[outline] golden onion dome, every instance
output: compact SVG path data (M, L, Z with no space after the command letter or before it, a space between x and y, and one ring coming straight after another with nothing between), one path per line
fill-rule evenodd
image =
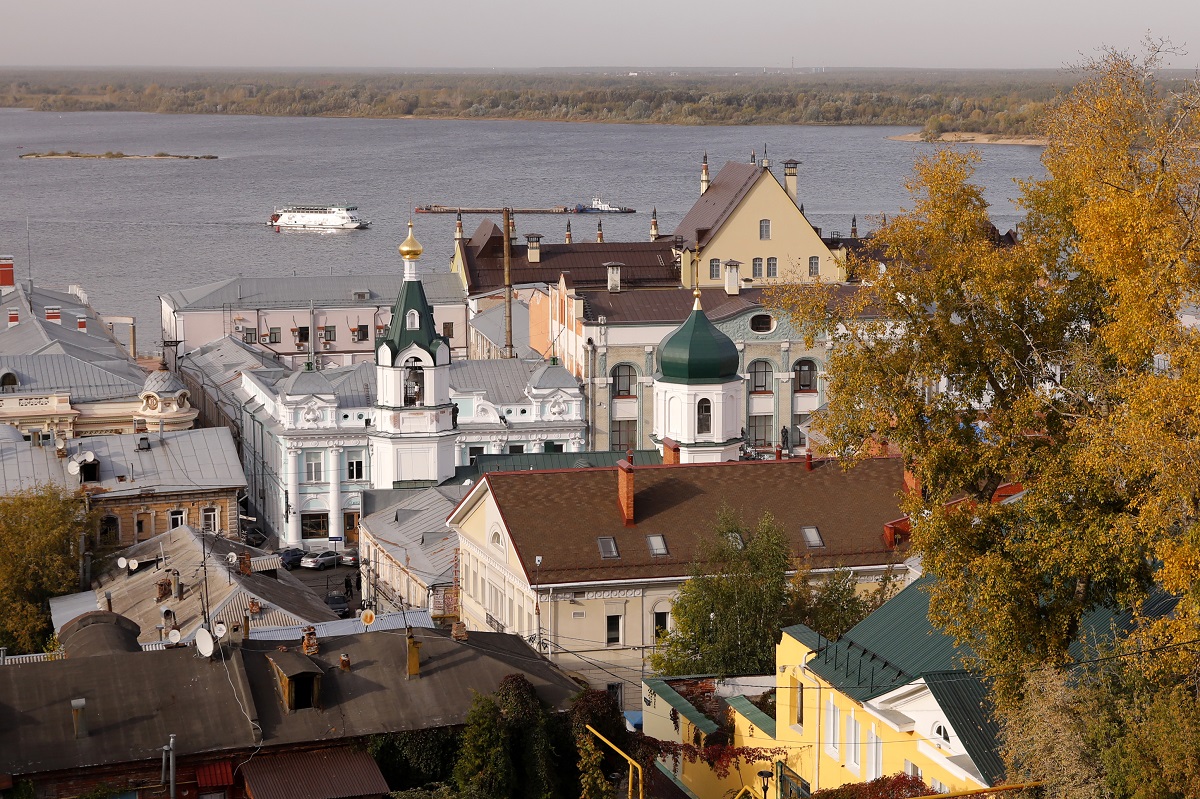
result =
M416 239L413 232L413 224L410 220L408 223L408 236L399 246L399 252L402 258L411 260L419 258L423 252L423 247Z

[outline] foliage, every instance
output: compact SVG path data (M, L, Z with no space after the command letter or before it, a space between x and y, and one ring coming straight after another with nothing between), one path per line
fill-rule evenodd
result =
M0 645L7 646L12 654L41 651L53 630L47 601L52 597L78 590L79 543L84 530L91 530L95 523L95 513L89 513L83 495L55 486L46 485L0 497L0 609Z
M392 799L457 799L453 791L448 785L435 784L422 788L414 788L392 791L387 795Z
M864 593L859 589L856 575L849 568L838 568L821 578L814 578L808 568L800 568L793 574L789 591L789 604L785 612L784 625L804 624L827 638L837 639L880 606L898 590L899 585L889 570L874 588Z
M612 785L608 782L603 767L603 756L595 744L591 734L586 732L576 739L576 747L579 753L580 793L581 799L613 799L615 792Z
M719 512L715 531L701 542L699 558L692 568L691 577L681 587L672 609L674 628L661 641L660 650L650 656L651 665L657 672L671 674L753 674L773 670L776 644L788 598L788 572L791 565L791 555L787 539L770 514L764 515L751 531L726 507Z
M851 783L835 788L819 790L811 795L816 799L908 799L915 797L935 795L936 793L919 778L903 773L881 777L867 782Z
M516 784L510 744L499 705L492 696L477 695L468 714L458 759L453 769L453 780L462 799L503 799L516 796Z
M672 759L682 759L692 763L701 762L711 768L715 776L721 779L727 778L733 769L758 762L775 760L786 756L788 752L786 747L771 748L740 746L734 746L723 742L707 743L700 745L645 738L646 746L656 751L657 756ZM708 740L723 738L725 736L714 733Z
M520 673L504 677L495 696L503 716L508 739L512 748L513 763L515 770L515 784L521 787L521 795L533 799L553 799L559 795L558 782L557 754L549 732L550 727L547 713L529 680Z
M460 732L452 728L443 727L416 731L404 731L371 736L367 743L368 751L376 761L389 785L395 788L414 788L448 780L460 746Z

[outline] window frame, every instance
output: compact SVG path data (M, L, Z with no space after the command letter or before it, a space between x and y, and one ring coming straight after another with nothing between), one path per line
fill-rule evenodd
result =
M187 525L187 509L173 509L168 511L168 531ZM177 519L179 523L175 523Z
M606 623L605 646L622 646L624 642L624 614L612 614L606 613ZM616 619L616 629L614 636L613 623Z
M613 367L609 375L613 382L612 397L617 398L631 398L636 397L636 386L638 382L638 376L636 368L630 364L620 363Z
M792 368L793 378L793 393L817 393L818 389L818 374L819 370L815 361L809 358L801 358L796 361ZM811 376L807 382L807 388L805 381L801 379L801 375L807 373L811 373ZM803 369L802 365L807 365L812 368Z
M820 277L820 256L809 256L808 267L808 277Z
M712 258L709 262L709 272L710 280L721 280L721 263L719 258Z
M365 452L361 449L352 449L347 451L346 460L346 477L347 481L358 481L366 479L365 462Z
M769 361L762 359L753 360L748 369L748 374L751 394L768 394L773 393L772 385L773 379L773 368Z
M769 218L759 219L759 240L771 240L771 221Z
M354 341L359 342L364 342L369 340L370 330L370 326L365 324L359 324L355 326L354 335Z
M701 397L697 402L695 408L696 435L712 435L712 400L706 397Z
M778 278L778 258L773 256L766 259L766 278Z
M281 343L281 327L269 327L268 332L268 343L275 344Z
M610 443L609 450L623 452L633 447L637 439L637 419L612 420L610 430ZM625 433L632 433L626 440Z
M766 448L773 447L775 442L774 417L770 414L756 414L747 416L747 437L750 444L755 447L762 447Z
M310 449L303 451L304 474L306 483L321 483L325 482L323 478L324 470L324 452L320 450Z
M208 506L201 509L201 530L207 532L219 532L219 521L220 517L219 510L216 506ZM211 518L211 525L208 523Z
M442 323L441 329L442 331L442 336L448 340L454 337L454 321L447 321Z
M760 279L764 277L764 259L761 257L754 257L752 260L752 278L756 279Z
M667 557L671 554L664 535L660 534L649 534L646 537L649 550L651 557Z
M322 339L327 342L332 342L336 340L336 325L327 325L322 328Z
M598 536L597 543L601 558L605 560L613 560L620 559L619 547L615 537L609 536ZM611 549L606 548L606 543L611 545Z

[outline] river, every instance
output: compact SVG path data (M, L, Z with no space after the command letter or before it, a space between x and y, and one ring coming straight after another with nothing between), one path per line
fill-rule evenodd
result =
M545 207L589 202L594 195L639 210L635 215L603 215L606 240L647 238L651 208L657 208L661 232L671 232L698 195L701 156L707 152L714 177L722 164L766 151L780 176L785 158L799 159L799 194L811 221L829 231L849 232L851 216L857 214L860 234L871 229L879 214L894 214L908 203L903 186L916 155L933 146L887 139L912 128L779 126L695 127L494 121L394 119L390 120L161 115L122 112L52 113L0 108L0 253L14 255L17 275L48 287L81 283L100 312L138 316L140 349L151 349L160 338L158 294L234 275L271 276L378 273L402 268L396 250L410 217L425 248L424 269L446 270L452 250L454 215L412 215L416 205ZM983 158L975 177L985 188L997 226L1003 231L1018 221L1011 204L1016 179L1042 174L1039 147L992 145L978 148ZM373 223L367 231L274 231L265 224L274 206L299 202L356 204ZM541 232L548 241L561 241L568 218L577 241L594 240L597 216L527 215L517 218L517 234ZM217 155L217 160L127 159L19 159L20 154L52 150L94 153ZM482 218L467 216L463 221L469 236Z

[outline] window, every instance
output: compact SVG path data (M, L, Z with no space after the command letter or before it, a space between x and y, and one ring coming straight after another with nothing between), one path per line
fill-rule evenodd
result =
M826 737L825 747L828 754L835 758L839 757L839 743L841 734L840 727L840 713L831 696L826 701L825 739Z
M249 329L243 332L243 341L246 343L257 343L258 337L257 331L253 329Z
M811 256L809 259L808 271L809 277L820 277L820 260L819 256Z
M305 513L301 514L301 530L302 538L307 539L311 539L328 538L329 526L329 518L328 513L322 512L316 513Z
M180 509L175 510L171 510L168 515L168 529L174 529L183 526L186 522L186 510Z
M804 723L804 683L796 683L795 698L795 725L803 727Z
M702 398L697 402L696 417L696 430L697 434L711 434L712 430L712 405L710 400L706 398Z
M668 633L669 627L669 623L670 615L669 611L655 611L653 614L653 624L655 639L656 641Z
M795 428L795 437L791 444L791 447L802 448L807 446L807 434L805 429L810 419L810 414L805 413L793 415L793 424Z
M297 329L296 333L297 343L309 343L309 326L302 326Z
M770 240L771 236L771 221L768 219L761 219L759 222L759 236L760 240Z
M857 774L860 766L860 723L852 712L847 721L846 735L847 749L847 755L846 759L848 767Z
M218 509L214 507L203 508L201 514L201 522L202 530L206 532L214 532L218 530Z
M417 358L411 357L404 362L404 403L405 407L420 405L422 401L424 383L423 368Z
M904 772L909 775L918 779L923 779L923 770L914 763L906 759L904 761Z
M883 776L883 743L876 730L875 725L871 725L867 741L867 780L872 780Z
M934 743L948 745L950 742L950 735L946 724L938 723L934 725L933 731Z
M447 339L452 339L454 335L454 322L443 322L442 327L442 336Z
M469 463L474 464L477 457L485 453L485 447L481 446L473 446L468 448Z
M348 450L346 458L347 466L347 471L346 475L348 480L353 481L365 479L364 460L364 452L360 449Z
M100 464L96 461L80 463L80 475L82 482L89 483L100 482ZM43 435L41 440L44 444L47 438Z
M636 370L631 366L627 364L622 364L617 366L612 370L613 392L613 397L631 397L635 396L635 389L637 378Z
M929 787L937 793L948 793L950 789L946 784L935 778L930 778Z
M119 538L119 531L120 527L118 517L111 515L106 515L101 520L99 526L99 533L101 542L108 545L115 544Z
M281 327L269 327L269 343L276 344L281 342Z
M623 695L624 685L621 683L608 683L606 689L618 708L623 707Z
M758 360L751 363L749 371L750 375L750 390L754 393L770 393L772 388L771 384L772 372L771 364L767 361L763 360Z
M408 330L416 330L420 328L420 315L418 311L414 309L409 311L406 315L405 325Z
M611 537L599 537L597 540L600 553L602 558L607 559L615 559L620 557L619 552L615 538Z
M721 270L720 259L714 258L709 260L709 275L711 280L721 280Z
M823 548L825 545L819 531L819 528L815 526L802 526L802 532L806 545L811 548Z
M564 446L563 442L551 441L545 441L543 445L543 452L548 453L559 453L564 452Z
M629 449L633 449L636 441L637 431L637 420L620 420L612 422L610 438L610 450L623 452Z
M766 276L769 278L774 278L778 277L778 259L775 257L768 257L766 265Z
M757 257L752 259L752 277L758 279L764 276L763 268L764 264L763 258Z
M499 549L503 549L503 543L501 535L498 531L491 533L490 544L494 547Z
M748 427L747 432L749 443L756 447L769 447L774 445L773 424L773 416L768 415L753 415L748 418Z
M750 327L753 332L760 333L766 333L771 331L773 322L772 317L768 314L756 314L750 318Z
M368 341L369 332L369 325L359 324L354 331L354 340L358 342Z
M606 615L606 645L618 645L622 643L622 626L623 616L619 615Z
M523 454L525 450L524 445L518 444L514 444L508 446L508 454L512 455L515 454Z
M794 392L799 393L815 392L817 388L816 378L817 372L815 361L804 359L797 361L793 369Z
M332 325L328 325L323 328L323 339L328 342L336 341L336 327Z
M306 482L315 483L323 482L323 452L310 450L304 452L305 478Z
M663 535L659 534L647 535L647 540L651 556L657 557L669 555L667 544Z

